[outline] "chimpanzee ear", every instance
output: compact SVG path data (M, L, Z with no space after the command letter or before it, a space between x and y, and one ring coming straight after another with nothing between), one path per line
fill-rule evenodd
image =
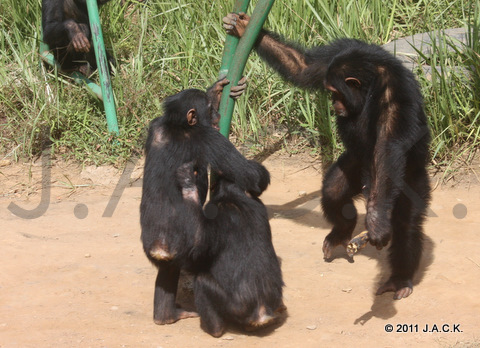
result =
M351 77L347 77L346 79L345 77L345 82L347 85L348 86L352 88L359 88L361 87L361 83L357 78Z
M198 120L197 117L196 110L194 109L190 109L187 113L186 115L187 121L190 126L196 125Z

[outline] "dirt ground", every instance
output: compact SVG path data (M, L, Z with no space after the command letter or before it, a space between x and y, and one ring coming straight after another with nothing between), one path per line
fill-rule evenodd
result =
M375 297L376 287L389 275L385 264L386 250L378 251L370 246L360 252L351 264L343 251L338 249L337 256L330 264L323 260L321 245L330 227L321 214L319 203L321 180L320 164L308 157L275 154L263 162L272 174L272 184L262 197L269 210L275 248L281 258L285 284L284 296L289 316L282 325L257 334L248 334L232 329L219 338L213 338L200 329L198 317L165 326L154 325L152 318L153 290L156 272L143 253L140 241L139 208L141 193L141 163L128 167L123 174L112 168L78 167L59 162L44 171L43 190L41 160L34 164L4 164L0 169L0 347L336 347L397 347L414 346L467 347L480 346L480 301L477 292L480 287L480 185L464 183L454 188L436 186L425 230L427 235L424 256L411 297L395 302L390 293ZM187 283L182 289L182 296L187 303L191 294ZM362 201L357 204L361 221L365 212ZM361 222L356 232L362 229Z

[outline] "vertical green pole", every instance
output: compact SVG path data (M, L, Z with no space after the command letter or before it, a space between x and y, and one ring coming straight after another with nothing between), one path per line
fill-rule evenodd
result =
M96 84L80 73L75 71L70 74L70 76L76 83L80 85L84 85L101 100L103 100L102 92L100 87ZM61 71L59 64L55 60L53 54L49 52L49 46L42 41L40 44L41 56L42 60L53 67L56 67L57 71Z
M228 138L234 106L235 100L229 96L231 87L237 85L243 73L249 54L255 43L261 29L275 0L259 0L253 12L249 23L244 34L238 43L238 46L232 59L227 74L227 78L230 82L224 89L222 95L219 110L221 116L219 125L221 134Z
M78 72L75 71L70 74L70 76L77 84L81 85L85 84L85 86L101 100L103 100L101 89L98 85L91 81L86 77ZM53 54L49 52L49 46L41 40L40 45L40 55L42 60L51 66L56 68L58 72L62 70L59 65L55 60Z
M97 67L99 73L104 105L107 121L108 131L119 134L115 105L106 55L102 31L101 29L98 9L97 0L87 0L87 6L93 43L96 57Z
M224 78L227 74L238 44L239 40L236 36L231 35L227 35L225 42L223 56L219 74L219 78ZM236 0L234 7L232 12L235 13L246 12L249 6L250 0Z

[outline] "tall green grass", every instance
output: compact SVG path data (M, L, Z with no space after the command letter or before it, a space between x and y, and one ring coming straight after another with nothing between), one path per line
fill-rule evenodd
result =
M88 93L65 78L47 70L41 65L38 53L41 17L41 0L1 0L0 5L0 156L29 157L39 153L46 146L52 146L57 155L72 157L79 161L98 163L117 163L141 153L146 127L151 119L162 114L161 102L166 96L188 87L205 88L217 79L225 37L221 19L233 6L233 0L202 1L180 0L173 1L149 0L141 2L113 0L101 9L101 18L107 50L113 53L118 63L112 80L118 111L120 134L115 140L107 133L102 104ZM479 135L479 26L478 0L413 1L395 0L387 4L378 0L307 0L294 2L277 0L265 25L292 40L308 46L321 45L336 37L353 37L380 44L411 34L452 27L471 26L473 34L468 45L451 53L444 45L437 46L431 56L419 58L445 68L427 79L419 69L418 76L425 95L426 107L433 133L432 153L436 162L448 161L459 153L478 147ZM307 146L313 151L322 153L326 160L336 157L341 150L327 96L321 93L311 93L293 87L284 82L253 53L244 71L249 79L249 88L235 108L232 130L235 139L256 151L285 138L295 139L297 146Z

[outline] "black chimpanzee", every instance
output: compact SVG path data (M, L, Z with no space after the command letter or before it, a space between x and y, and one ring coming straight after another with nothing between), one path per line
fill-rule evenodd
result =
M414 75L403 66L400 61L380 47L352 39L340 39L328 45L307 50L294 43L288 43L276 34L263 30L256 43L256 52L284 78L298 86L314 89L326 89L331 92L339 133L346 150L325 174L322 192L322 206L325 216L334 226L325 239L323 249L325 259L330 259L334 248L339 245L346 246L356 225L357 213L353 205L353 198L361 194L366 198L366 226L370 243L379 248L385 247L391 239L390 254L390 264L392 271L390 279L378 289L377 294L394 291L394 298L399 299L409 296L412 291L412 278L419 265L421 256L423 235L422 226L430 197L430 186L426 167L428 163L429 130L423 108L423 99ZM242 36L250 17L243 14L228 14L224 19L224 26L230 34Z
M85 75L89 75L90 67L96 70L96 64L95 55L91 40L91 35L86 0L42 0L42 18L43 40L53 52L55 58L64 71L72 71L76 70ZM96 0L99 6L110 0Z
M201 325L204 330L216 338L222 335L228 322L239 324L247 330L255 330L275 323L285 309L282 299L282 291L283 283L280 265L273 246L271 232L266 208L260 199L245 192L234 183L217 173L215 182L211 190L210 200L203 211L196 183L193 163L186 163L177 170L177 179L182 190L186 206L185 213L196 218L195 245L191 254L194 265L195 283L194 290L196 307L201 319Z
M195 160L196 182L201 204L205 202L208 187L207 166L233 182L241 189L255 196L260 195L269 184L269 173L261 164L245 159L228 140L215 129L219 118L218 109L221 93L228 81L224 79L218 81L206 92L195 89L189 89L167 98L164 102L164 115L153 120L150 124L146 146L146 157L144 170L142 198L140 207L142 232L141 237L145 253L152 263L158 267L158 273L155 284L154 307L154 321L158 324L166 324L196 315L176 307L175 302L180 269L188 267L189 255L195 245L198 226L186 210L181 188L176 181L176 170L184 164ZM243 92L244 84L232 88L231 96L235 96Z

